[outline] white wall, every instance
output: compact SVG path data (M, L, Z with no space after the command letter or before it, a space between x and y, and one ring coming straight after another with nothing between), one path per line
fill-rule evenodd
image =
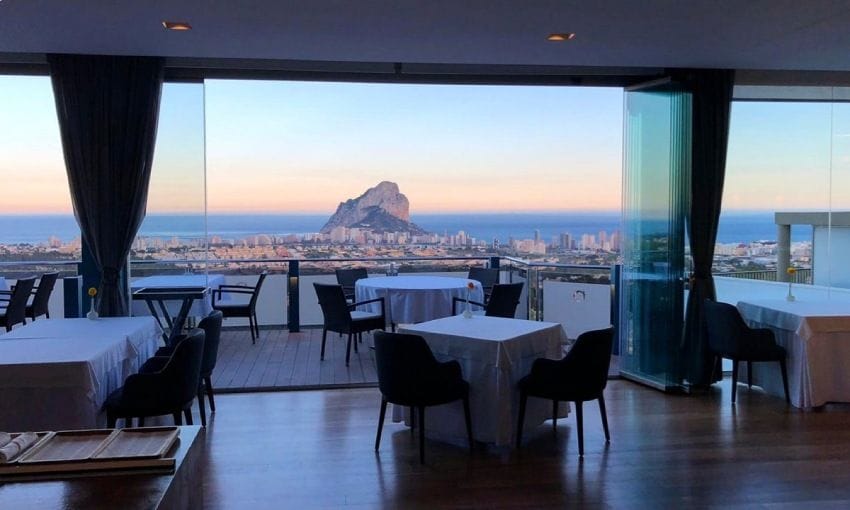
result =
M576 339L582 332L605 328L611 325L610 317L611 309L611 286L606 284L592 284L563 282L546 279L543 283L543 321L562 323L569 339Z
M850 227L832 227L830 237L828 227L814 227L813 262L813 283L817 285L850 288L850 266L845 255L850 254Z

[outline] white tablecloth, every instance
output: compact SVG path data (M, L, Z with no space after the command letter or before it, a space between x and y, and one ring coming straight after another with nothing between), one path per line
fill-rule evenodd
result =
M0 430L12 431L96 428L105 425L105 415L101 409L109 393L121 386L129 375L137 372L140 365L154 354L159 345L161 330L152 317L81 319L42 319L0 336Z
M402 328L401 332L416 334L425 338L439 361L456 360L461 364L464 379L470 383L470 402L474 440L502 445L514 445L519 400L518 381L530 372L534 359L541 358L559 359L561 355L561 343L567 340L562 325L556 323L478 316L468 319L458 315ZM465 425L462 405L458 402L426 409L426 434L444 440L461 443L466 441ZM525 424L529 428L551 418L552 408L550 401L530 398L527 405ZM401 422L404 410L398 406L393 407L393 419ZM564 403L560 414L566 417L567 407Z
M225 283L223 275L212 274L208 275L199 274L197 275L192 274L188 275L157 275L134 280L131 284L131 292L143 288L172 288L195 287L208 287L215 290L220 285ZM211 298L211 293L203 300L194 300L188 316L205 317L212 311ZM145 301L141 300L132 300L132 313L136 316L150 315L150 311ZM182 306L182 301L165 301L166 307L172 316L176 316ZM155 304L158 313L160 313L159 306ZM227 294L224 294L224 299L227 299Z
M397 324L411 324L452 316L452 302L454 297L466 299L468 290L467 283L472 281L475 287L469 294L469 300L479 302L483 302L483 291L479 282L461 278L437 276L392 276L388 277L371 277L358 280L355 285L355 298L357 302L385 297L387 321ZM359 308L374 313L380 313L380 303L375 303ZM458 313L462 313L462 305L459 305Z
M828 402L850 402L850 303L830 300L798 299L792 303L782 299L767 299L738 302L737 306L745 320L753 327L766 327L773 330L778 344L784 347L788 354L787 363L790 400L794 406L804 408L820 406ZM763 387L767 393L784 396L779 363L753 363L753 383ZM742 364L739 380L746 381L744 368Z

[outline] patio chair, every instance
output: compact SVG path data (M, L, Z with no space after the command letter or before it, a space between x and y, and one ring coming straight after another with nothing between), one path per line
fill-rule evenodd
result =
M35 321L36 317L43 315L50 319L48 306L50 297L59 275L58 272L43 273L37 286L32 293L33 297L32 303L26 306L26 315Z
M424 447L425 407L445 404L459 400L463 401L466 428L470 451L473 447L473 441L469 399L469 384L463 378L461 365L455 360L442 363L438 362L426 342L420 335L380 332L375 334L375 356L379 387L382 397L375 446L375 452L379 450L382 431L388 403L411 407L411 427L415 421L414 408L418 414L420 462L424 464Z
M499 284L499 270L494 268L472 267L468 273L467 279L478 281L482 286L484 294L484 304L489 301L494 285Z
M378 298L361 302L347 303L342 286L338 285L313 283L323 315L323 328L320 360L324 360L327 332L331 331L347 335L346 359L345 364L349 365L352 340L355 336L359 339L363 332L375 330L384 330L386 323L384 298ZM379 301L381 310L379 314L356 310L357 306ZM359 352L356 340L354 344L354 352Z
M204 347L204 331L200 329L192 329L186 338L178 343L170 357L162 357L146 366L146 371L129 376L123 386L110 394L104 406L106 410L108 427L115 428L118 419L123 418L126 426L132 426L132 417L139 417L138 425L143 426L145 417L171 414L176 425L182 425L184 416L187 424L193 425L191 407L198 393Z
M470 301L470 304L484 308L484 315L493 317L514 318L524 284L523 282L509 284L498 284L494 285L490 299L485 303ZM458 303L465 306L465 299L454 297L452 302L453 314L458 314Z
M352 302L355 300L355 285L357 280L369 277L366 268L353 268L351 269L336 269L335 271L337 283L342 286L346 299Z
M709 348L715 357L715 366L724 358L731 359L733 363L732 376L732 403L736 403L739 361L746 361L748 371L748 385L752 387L752 362L778 362L780 366L786 402L790 404L786 363L786 350L777 344L772 330L765 328L757 329L751 328L746 324L737 308L730 304L705 300L706 320L708 331Z
M267 271L263 271L260 275L255 286L251 287L243 285L221 285L212 291L212 306L214 309L222 312L224 318L248 318L250 331L252 340L252 344L256 344L256 338L259 337L259 328L256 313L256 304L264 281L267 275ZM246 303L232 303L220 301L224 294L232 294L249 295L251 299Z
M26 315L27 303L32 292L36 278L31 277L17 280L16 284L9 290L0 291L0 306L5 306L5 310L0 310L0 325L4 325L7 331L11 331L14 325L19 324L26 324Z
M206 409L204 399L204 393L208 397L211 413L215 412L214 390L211 381L211 374L216 365L222 325L223 315L220 311L215 310L199 322L198 328L204 330L205 336L200 381L197 394L200 416L202 425L206 426ZM173 352L176 347L168 346L157 350L155 356L149 359L141 368L140 372L154 371L153 368L157 365L161 365L162 361L156 361L157 358L165 357L167 359ZM182 336L175 340L175 345L186 338Z
M557 418L558 404L563 401L573 402L575 406L579 449L579 455L583 456L584 449L583 426L583 402L597 399L606 441L610 442L610 437L603 393L607 383L613 340L613 328L585 332L580 335L571 349L563 359L555 360L540 358L535 360L530 374L519 381L520 401L516 443L518 449L522 443L522 435L527 398L530 396L553 400L553 429L557 429Z

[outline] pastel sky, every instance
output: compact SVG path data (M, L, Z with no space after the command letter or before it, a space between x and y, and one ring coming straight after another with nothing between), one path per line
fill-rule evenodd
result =
M209 212L280 212L331 213L341 200L356 196L382 180L395 180L410 200L413 213L480 211L518 212L525 211L618 210L621 199L623 91L615 88L397 85L213 80L202 84L165 84L148 212L202 212L206 185ZM815 209L850 207L850 104L740 103L734 102L724 208L738 210ZM0 77L0 176L16 190L0 200L0 214L66 212L71 210L50 83L46 77Z

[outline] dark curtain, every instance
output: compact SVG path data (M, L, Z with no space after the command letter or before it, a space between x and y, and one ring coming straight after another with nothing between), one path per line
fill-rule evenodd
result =
M156 135L163 75L163 62L162 58L71 55L49 55L48 60L53 87L67 173L74 211L83 239L90 249L100 274L98 301L99 313L104 316L126 316L128 309L127 297L120 287L120 274L126 263L131 244L144 217Z
M715 288L711 270L718 227L724 182L734 70L694 70L689 75L689 87L692 93L693 107L692 156L690 209L687 220L691 255L693 259L693 274L690 281L683 340L685 376L693 386L706 386L712 383L713 356L709 353L705 317L704 299L716 300ZM718 369L715 375L721 376Z

